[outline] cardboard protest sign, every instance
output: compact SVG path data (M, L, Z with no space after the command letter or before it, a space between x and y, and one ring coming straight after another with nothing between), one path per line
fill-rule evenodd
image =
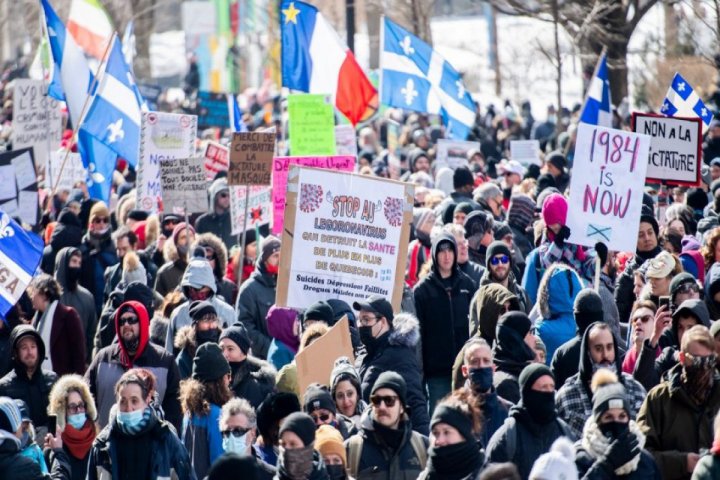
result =
M182 215L208 211L208 185L204 168L204 157L160 160L160 175L163 199L163 207L165 212Z
M69 191L73 189L73 185L78 181L85 181L87 177L87 171L82 162L80 154L72 152L68 153L64 150L60 150L52 152L46 167L46 187L60 191L66 190ZM67 161L64 160L67 154ZM62 163L65 162L64 169Z
M228 185L253 185L266 186L271 184L272 164L275 146L275 132L242 132L234 133L230 150L230 162L228 172Z
M12 217L18 217L24 222L34 226L38 220L39 211L38 206L38 188L33 151L32 147L0 154L0 209Z
M541 165L540 156L540 144L538 140L512 140L510 143L510 157L512 160L516 160L526 167L532 164L537 165Z
M330 101L328 96L315 94L290 94L288 98L289 130L290 147L293 156L328 156L336 154L334 115L334 108Z
M633 128L635 132L651 136L646 180L655 180L675 184L694 186L700 185L701 179L702 151L702 120L698 118L667 117L658 115L639 113L635 112L632 118Z
M650 140L650 136L624 131L611 129L580 123L577 136L573 171L568 202L567 226L571 229L570 243L593 247L597 242L604 242L611 251L634 251L636 247Z
M282 236L283 246L275 304L304 309L316 301L337 298L350 304L373 294L379 294L389 299L395 311L399 311L403 288L413 202L414 185L355 174L319 169L292 166L288 176L286 216Z
M435 163L437 168L448 167L454 170L459 167L468 165L467 153L471 150L480 150L480 142L439 139L437 145L437 150Z
M212 181L219 172L227 171L229 166L229 152L228 148L218 143L210 141L206 146L204 156L205 160L204 165L208 181Z
M337 155L345 155L357 157L358 152L357 147L357 141L355 129L352 125L337 125L335 128L335 133L336 151Z
M353 350L350 335L348 316L344 316L326 333L296 355L295 360L297 368L297 379L300 392L304 392L311 383L318 383L328 385L334 364L336 359L343 356L347 357L352 365L354 361Z
M272 217L273 210L271 188L264 186L233 186L229 188L230 192L231 234L237 235L248 229L269 224ZM248 200L248 216L246 220L245 216L245 210L246 188L250 189Z
M223 93L216 93L204 91L199 91L197 97L197 103L196 110L198 117L198 128L203 129L214 127L226 128L230 128L227 96Z
M136 208L152 212L160 211L162 203L162 192L160 178L160 160L165 160L195 157L195 141L197 134L197 117L192 115L151 112L144 112L142 118L139 155L139 162L136 181L137 189Z
M273 186L272 190L273 214L273 226L272 231L275 235L283 231L283 218L285 210L285 206L287 182L287 176L291 165L296 165L333 170L349 172L354 171L357 158L349 156L333 156L329 157L275 157L273 160Z
M15 79L13 96L12 143L14 149L18 150L29 147L33 147L34 157L38 165L45 165L49 158L51 152L58 148L62 139L62 116L59 101L47 95L47 90L42 81L26 79Z

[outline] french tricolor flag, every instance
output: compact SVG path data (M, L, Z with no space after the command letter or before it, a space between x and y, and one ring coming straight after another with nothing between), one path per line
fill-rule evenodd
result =
M282 86L301 92L332 95L336 107L355 125L361 120L377 92L358 64L353 54L318 10L313 6L303 2L283 0L281 7L282 65Z

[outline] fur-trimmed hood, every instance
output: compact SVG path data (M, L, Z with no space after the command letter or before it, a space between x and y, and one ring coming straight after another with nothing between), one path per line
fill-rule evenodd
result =
M224 277L227 266L228 258L227 248L219 237L212 233L207 232L197 235L195 242L191 245L190 252L194 251L197 246L200 246L212 248L216 255L216 265L212 272L217 279L221 279Z
M174 340L174 347L179 350L182 350L189 347L193 352L196 345L195 332L193 326L189 325L190 326L185 326L179 329L176 334Z
M94 422L97 418L97 409L88 384L83 377L76 374L68 374L59 378L52 388L49 396L48 415L56 415L57 419L57 426L61 429L65 429L66 423L66 398L69 391L74 390L79 392L86 407L87 418Z
M413 348L416 346L420 338L418 319L412 314L403 312L395 315L393 321L392 320L393 327L389 334L388 343L392 345L405 346Z
M171 236L165 240L163 247L163 257L166 262L173 262L178 261L180 257L175 244L174 240L172 236Z

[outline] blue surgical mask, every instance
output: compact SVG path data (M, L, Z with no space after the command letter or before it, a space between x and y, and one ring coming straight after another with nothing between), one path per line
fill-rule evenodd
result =
M81 430L83 427L87 419L86 413L78 413L67 417L67 423L77 430Z
M129 412L117 412L117 419L118 423L125 427L129 429L133 429L139 425L143 418L144 410L142 409Z
M245 455L247 447L247 433L239 437L232 435L223 438L222 443L223 450L226 452L230 452L235 453L241 455Z

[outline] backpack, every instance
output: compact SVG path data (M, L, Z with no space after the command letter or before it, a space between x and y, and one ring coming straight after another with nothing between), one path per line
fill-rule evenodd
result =
M348 440L348 472L351 477L357 478L359 464L363 447L364 439L363 434L357 434L352 436ZM422 436L413 431L411 432L410 443L420 463L420 469L424 471L427 461L427 451Z

